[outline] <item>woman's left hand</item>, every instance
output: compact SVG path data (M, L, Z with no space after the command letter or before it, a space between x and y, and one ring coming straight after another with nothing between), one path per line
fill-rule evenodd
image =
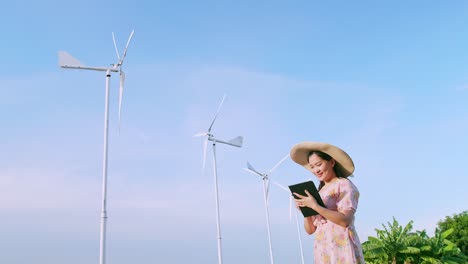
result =
M317 208L318 204L315 198L306 190L305 191L305 192L307 196L301 195L297 193L294 193L295 196L299 197L299 199L295 199L296 203L299 207L308 207L313 209Z

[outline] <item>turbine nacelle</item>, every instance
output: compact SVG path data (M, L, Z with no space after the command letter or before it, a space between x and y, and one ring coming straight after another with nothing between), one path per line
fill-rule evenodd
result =
M247 168L244 168L244 170L251 173L259 176L262 177L263 180L268 180L268 175L266 174L261 173L256 170L248 161L247 163Z
M270 177L271 173L279 167L289 156L289 154L288 154L280 160L275 166L266 173L262 173L258 171L248 162L247 163L247 168L244 168L244 170L253 174L260 176L264 181L265 195L265 199L268 200L269 198L270 181Z
M243 141L243 137L239 136L228 141L226 141L215 138L211 131L221 109L224 102L226 98L226 94L225 93L219 105L215 115L207 131L203 131L198 133L193 136L196 137L206 136L206 138L204 142L203 155L203 169L205 168L206 162L206 158L208 140L213 142L213 144L220 143L236 147L242 147Z
M211 141L215 142L229 145L237 147L242 147L243 141L243 137L241 136L239 136L228 141L225 141L214 138L212 135L209 135L208 138L209 141Z
M244 170L251 173L259 176L263 178L263 180L269 180L269 178L273 171L275 171L290 155L288 154L282 158L275 166L266 173L262 173L258 171L248 162L247 163L247 168L244 168ZM268 195L269 184L267 187L267 193Z
M59 61L59 65L61 68L78 69L92 70L99 71L106 71L117 72L119 71L115 65L115 63L113 67L99 67L87 66L83 65L80 61L65 51L59 51L58 54Z
M82 64L79 60L75 58L65 51L58 51L59 65L62 68L76 69L95 70L93 71L120 72L119 89L119 105L118 116L119 130L120 132L121 114L122 104L125 78L125 74L122 69L122 65L126 56L129 45L132 38L134 34L134 30L132 30L127 42L126 46L123 52L122 56L120 56L117 46L114 33L112 32L113 41L117 56L118 63L111 64L111 67L96 67L86 66Z

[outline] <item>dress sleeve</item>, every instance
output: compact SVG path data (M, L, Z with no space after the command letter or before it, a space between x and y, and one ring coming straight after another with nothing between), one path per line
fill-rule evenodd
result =
M357 209L359 197L359 192L352 182L346 179L341 182L339 188L339 196L337 200L337 210L341 212L349 210L352 210L354 213Z

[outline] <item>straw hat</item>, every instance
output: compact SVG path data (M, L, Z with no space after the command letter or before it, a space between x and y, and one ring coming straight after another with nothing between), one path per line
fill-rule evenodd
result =
M329 155L336 161L335 168L343 177L347 177L351 175L354 171L354 164L350 156L345 152L339 148L333 145L327 143L317 142L304 142L296 144L290 151L290 156L292 160L306 168L307 170L312 171L308 163L308 154L312 151L320 151Z

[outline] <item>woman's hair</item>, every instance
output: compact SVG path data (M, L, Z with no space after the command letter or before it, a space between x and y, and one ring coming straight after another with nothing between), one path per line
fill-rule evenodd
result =
M309 159L311 155L315 154L324 160L329 161L333 158L329 155L325 153L320 151L314 150L315 151L310 151L307 156L307 162ZM338 178L344 178L340 171L336 169L337 167L335 162L335 167L334 165L333 170ZM325 184L326 183L322 181L321 180L318 189L319 192L323 187Z

